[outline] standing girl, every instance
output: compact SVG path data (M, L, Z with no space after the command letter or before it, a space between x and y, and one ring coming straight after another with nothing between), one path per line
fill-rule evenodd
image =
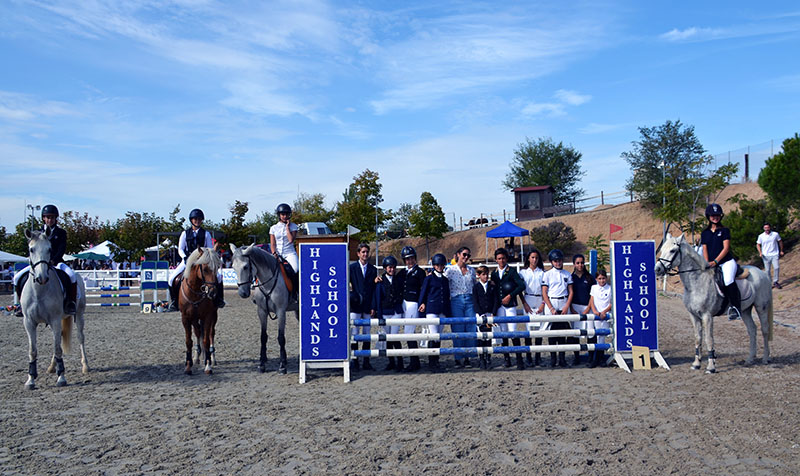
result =
M603 269L598 270L596 279L597 283L591 287L590 296L589 307L592 313L601 318L606 319L609 311L611 310L611 288L607 281L607 272ZM604 351L593 351L589 353L589 367L593 368L598 365L605 366L604 355ZM587 324L591 324L593 329L606 329L610 328L610 323L606 320L600 321L587 321ZM588 343L605 343L605 335L589 338Z
M539 315L543 313L544 309L544 303L542 299L542 279L544 272L543 260L539 251L535 248L525 256L524 263L524 267L519 273L526 285L524 293L523 307L526 313ZM530 331L547 330L550 328L549 323L528 323L526 328ZM539 352L535 352L535 360L531 361L531 354L529 351L526 355L528 365L538 366L541 362L541 357ZM534 340L536 346L541 345L543 339L539 337ZM533 341L529 338L525 338L525 345L529 347Z

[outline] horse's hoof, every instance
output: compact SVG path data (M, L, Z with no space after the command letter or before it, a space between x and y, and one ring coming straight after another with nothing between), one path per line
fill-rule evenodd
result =
M192 371L191 369L187 369L184 371L185 375L192 375Z
M699 370L700 368L700 366L698 365L692 365L691 368L693 370Z
M712 374L716 373L716 369L706 369L705 373L708 374Z
M61 377L57 380L56 386L61 387L67 386L67 382L65 378Z
M283 375L287 374L287 369L285 368L279 368L278 371L278 373Z
M213 371L210 368L209 370L205 370L205 374L207 375L211 375Z
M85 374L89 374L90 370L88 366L83 366L82 369L82 374L87 375Z
M35 381L34 381L31 379L29 379L24 385L26 389L30 390L34 390L36 388Z
M54 364L52 364L47 368L46 372L51 374L55 373L56 369Z
M258 366L258 369L260 373L265 373L266 369L266 366L262 364Z

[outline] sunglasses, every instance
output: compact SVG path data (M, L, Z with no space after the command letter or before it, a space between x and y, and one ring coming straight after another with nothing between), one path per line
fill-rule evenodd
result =
M469 253L462 253L462 256L466 258L472 257L471 256L471 254Z

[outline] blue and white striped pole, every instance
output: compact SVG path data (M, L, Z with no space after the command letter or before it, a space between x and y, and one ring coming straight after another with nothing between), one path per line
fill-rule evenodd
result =
M554 345L514 346L484 347L444 348L389 349L385 350L356 350L351 354L355 357L392 357L415 356L456 355L463 356L474 356L494 354L508 354L513 353L538 352L542 353L551 352L605 351L611 348L611 344L576 344Z
M376 326L429 325L464 324L487 325L495 323L561 322L596 321L602 321L610 319L610 312L605 319L593 314L536 315L510 316L472 317L456 317L434 318L421 317L419 318L392 318L354 319L350 322L352 326Z
M352 342L379 342L384 341L393 342L426 340L433 341L467 339L475 339L484 340L514 338L540 338L563 337L586 337L605 336L611 334L611 329L575 329L532 331L508 331L486 332L465 332L435 333L367 334L359 334L352 336Z

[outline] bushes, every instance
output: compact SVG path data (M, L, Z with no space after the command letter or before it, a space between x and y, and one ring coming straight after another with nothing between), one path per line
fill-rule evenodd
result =
M750 262L758 257L756 245L757 236L763 232L763 223L769 222L773 230L779 233L783 240L791 240L796 233L788 227L790 220L787 210L769 199L753 200L745 198L742 194L737 194L727 201L738 204L739 209L731 212L724 217L723 224L730 229L733 255L741 262Z
M557 248L563 251L566 255L571 251L576 241L576 237L572 228L559 221L555 221L546 225L531 229L530 237L535 246L540 250L545 261L550 250Z

